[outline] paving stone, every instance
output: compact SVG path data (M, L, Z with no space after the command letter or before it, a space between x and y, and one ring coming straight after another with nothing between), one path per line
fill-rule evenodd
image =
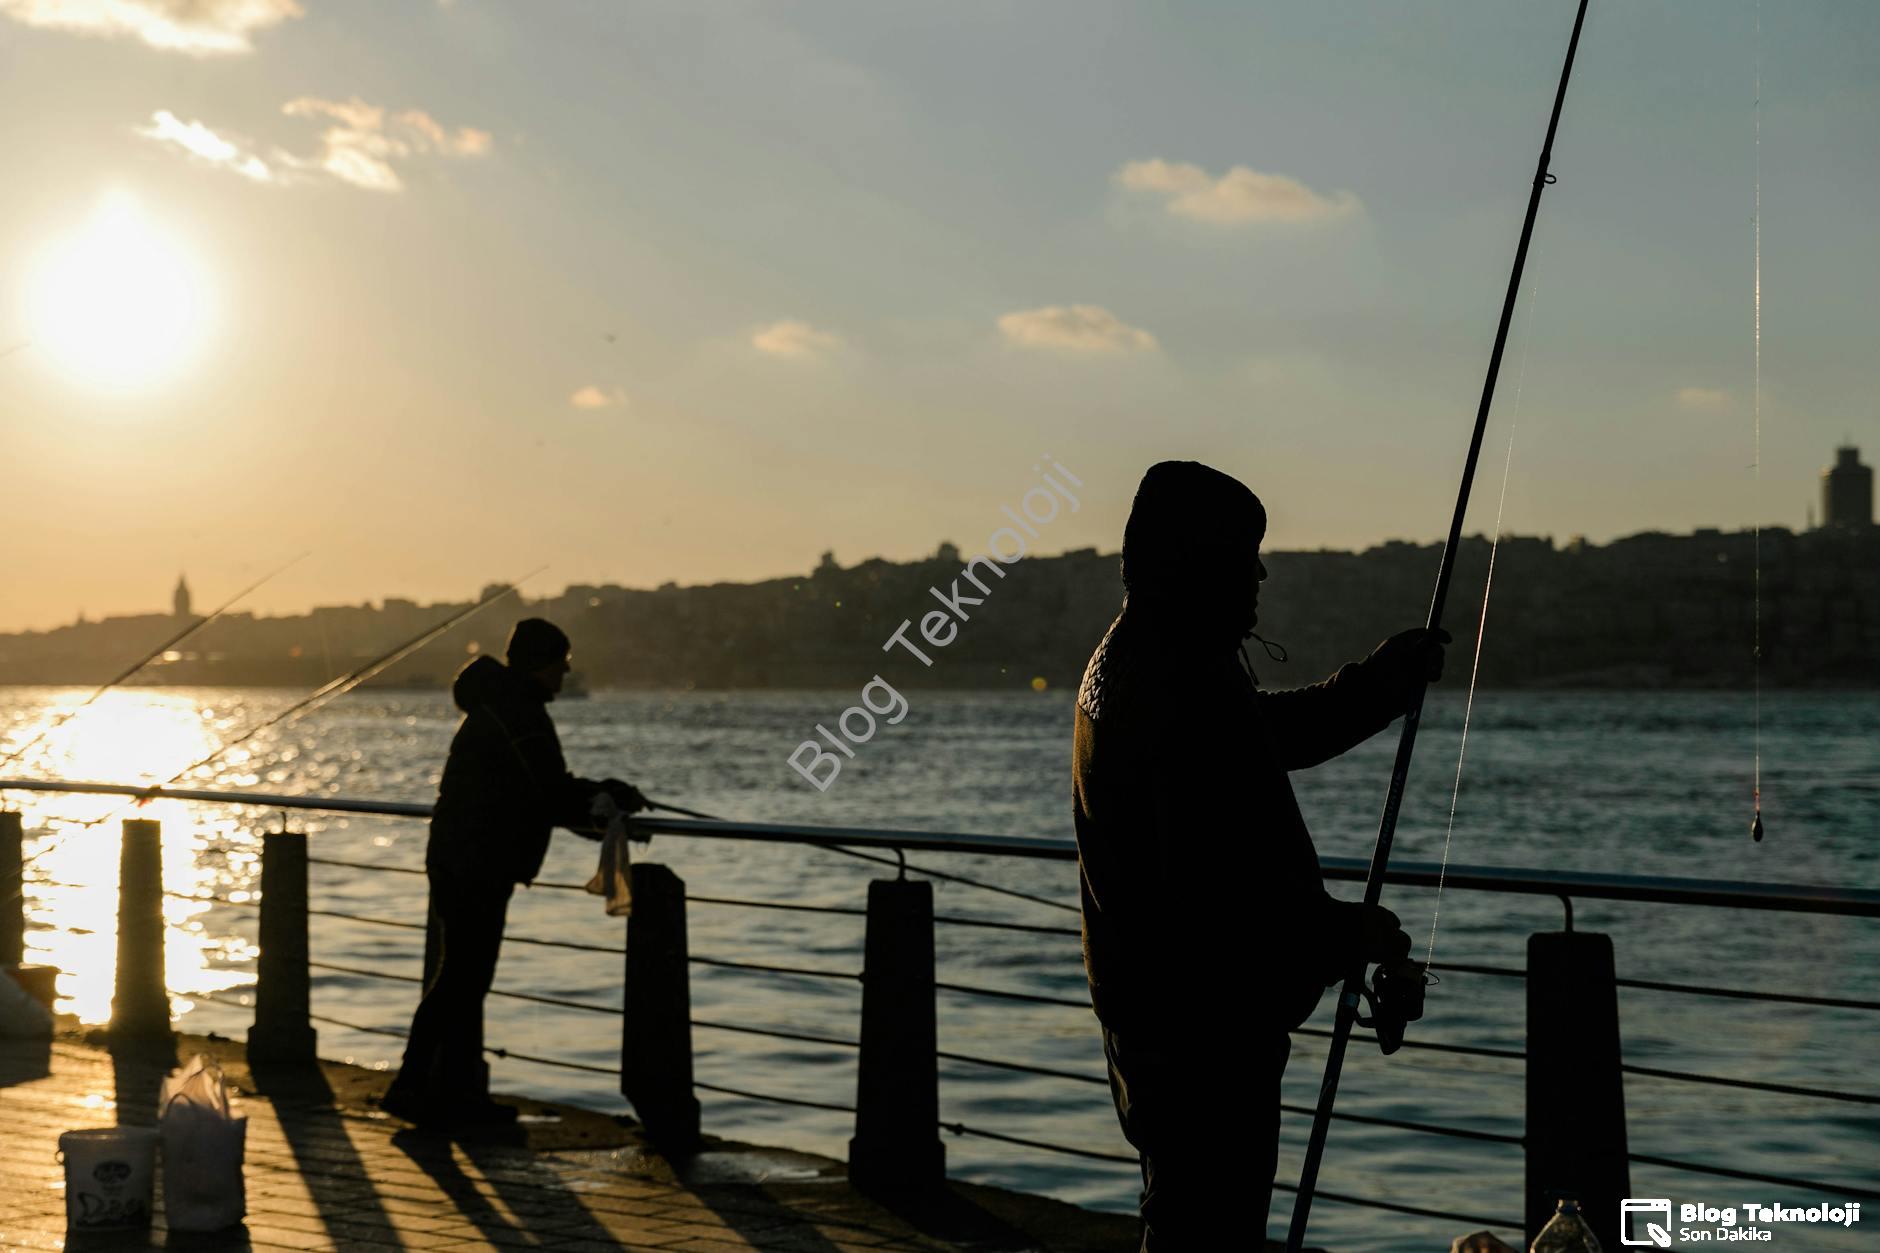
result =
M458 1141L416 1131L370 1106L388 1077L330 1063L288 1076L279 1103L249 1073L239 1045L190 1036L178 1042L181 1055L209 1051L242 1093L238 1110L248 1118L245 1225L217 1235L170 1233L164 1227L159 1187L156 1221L150 1230L83 1241L85 1250L164 1249L201 1253L246 1250L393 1250L540 1248L565 1253L626 1249L782 1253L893 1249L935 1253L986 1245L976 1238L957 1244L926 1237L850 1188L835 1162L812 1187L714 1182L693 1187L619 1119L566 1107L546 1107L562 1117L504 1141ZM0 1087L0 1249L65 1249L63 1169L53 1157L59 1132L113 1124L116 1117L147 1124L161 1069L146 1062L122 1070L135 1092L120 1104L112 1057L102 1049L70 1036L53 1042L47 1074ZM1031 1246L1052 1253L1124 1253L1136 1244L1125 1222L1101 1242L1060 1243L1038 1230ZM0 1062L16 1046L0 1041Z

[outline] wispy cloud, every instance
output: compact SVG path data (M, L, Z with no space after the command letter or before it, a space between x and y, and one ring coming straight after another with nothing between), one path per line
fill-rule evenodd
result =
M575 408L585 410L595 410L614 407L626 407L627 398L623 390L617 387L605 388L591 384L582 387L570 395L569 402Z
M1720 415L1732 412L1735 406L1733 396L1728 390L1702 387L1683 387L1676 394L1676 401L1680 409L1689 413Z
M1067 306L1050 306L1004 314L998 320L998 326L1007 341L1020 347L1054 349L1086 354L1110 354L1154 351L1159 347L1155 336L1148 331L1127 325L1107 309L1097 305L1076 304Z
M834 333L816 328L801 320L785 319L758 329L752 336L753 347L768 355L791 359L810 359L823 357L843 347L843 339Z
M1221 226L1312 223L1347 217L1360 212L1358 197L1346 191L1323 195L1290 176L1258 172L1244 165L1235 165L1217 178L1198 165L1157 159L1127 162L1114 173L1113 180L1124 189L1160 197L1170 215Z
M0 14L26 25L102 37L135 37L153 48L199 55L238 54L252 51L251 34L304 14L299 0L0 0Z
M258 182L272 182L274 173L265 161L198 121L183 122L166 109L153 113L150 126L137 130L138 135L180 148L202 162L231 171Z
M493 142L489 132L470 127L446 128L423 110L409 109L394 114L355 97L345 102L302 96L283 105L283 111L291 116L327 119L334 123L322 135L323 150L318 157L296 164L311 165L346 183L368 190L389 193L401 191L404 185L395 165L415 155L440 155L450 157L476 157L488 154Z

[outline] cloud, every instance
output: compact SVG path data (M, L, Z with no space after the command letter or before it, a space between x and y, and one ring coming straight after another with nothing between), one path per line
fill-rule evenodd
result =
M299 0L0 0L0 14L26 25L102 37L132 36L155 48L198 55L237 54L252 51L251 34L304 14Z
M1101 306L1078 304L1067 306L1050 306L1005 314L998 319L998 326L1008 342L1022 347L1056 349L1088 354L1156 351L1158 347L1157 340L1150 332L1126 324Z
M785 319L759 329L753 334L752 345L767 355L792 359L806 359L817 358L840 349L844 341L836 334L815 328L802 320Z
M207 164L226 169L258 182L271 182L275 175L265 161L218 134L199 121L183 122L167 110L159 110L152 115L151 125L135 132L144 137L180 148Z
M614 407L626 407L627 398L623 390L617 387L605 389L591 384L582 387L569 396L569 403L577 409L592 410Z
M1697 387L1683 387L1676 394L1676 400L1680 409L1688 413L1715 415L1727 414L1734 410L1734 400L1729 390Z
M1302 224L1345 218L1361 210L1357 197L1346 191L1323 196L1292 177L1258 172L1239 164L1217 178L1195 164L1152 160L1128 162L1117 170L1112 179L1126 190L1161 196L1169 214L1215 225Z
M494 143L489 132L465 126L451 131L422 110L408 109L389 116L387 110L355 97L345 102L304 96L285 103L282 111L291 116L328 119L335 123L322 134L323 151L317 157L294 164L321 169L333 177L367 190L396 194L404 188L395 164L417 155L439 155L449 157L479 157L487 154Z

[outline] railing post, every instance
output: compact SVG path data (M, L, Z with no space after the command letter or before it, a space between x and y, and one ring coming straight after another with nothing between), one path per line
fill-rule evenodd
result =
M1620 1248L1619 1202L1630 1195L1629 1169L1614 951L1610 935L1565 931L1531 935L1527 955L1526 1197L1527 1238L1530 1243L1554 1212L1556 1197L1573 1196L1604 1249Z
M0 812L0 966L16 966L24 963L25 908L24 891L23 831L22 816L17 812Z
M311 1062L317 1058L317 1034L310 1021L308 849L305 834L282 831L263 834L255 1018L248 1035L248 1058L281 1062Z
M174 1039L165 977L163 897L160 824L155 820L125 819L120 856L116 979L109 1033L114 1044L172 1045Z
M628 916L622 1015L621 1088L653 1143L668 1153L687 1153L698 1145L700 1130L700 1107L693 1090L688 951L684 882L667 866L645 862L631 866L632 911Z
M945 1180L945 1149L939 1138L935 974L932 884L923 880L876 880L869 884L867 911L855 1132L849 1146L849 1176L858 1188L879 1193L905 1193L940 1186Z

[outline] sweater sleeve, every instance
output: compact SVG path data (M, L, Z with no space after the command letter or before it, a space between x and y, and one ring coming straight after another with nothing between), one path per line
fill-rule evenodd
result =
M1379 732L1404 712L1404 698L1381 681L1372 662L1353 662L1317 684L1295 689L1257 692L1262 714L1269 724L1283 769L1291 771L1312 767L1341 754Z
M505 727L511 748L520 761L536 806L552 824L569 828L583 828L592 824L589 808L600 784L576 776L569 770L553 724L544 718L541 726L519 730Z

